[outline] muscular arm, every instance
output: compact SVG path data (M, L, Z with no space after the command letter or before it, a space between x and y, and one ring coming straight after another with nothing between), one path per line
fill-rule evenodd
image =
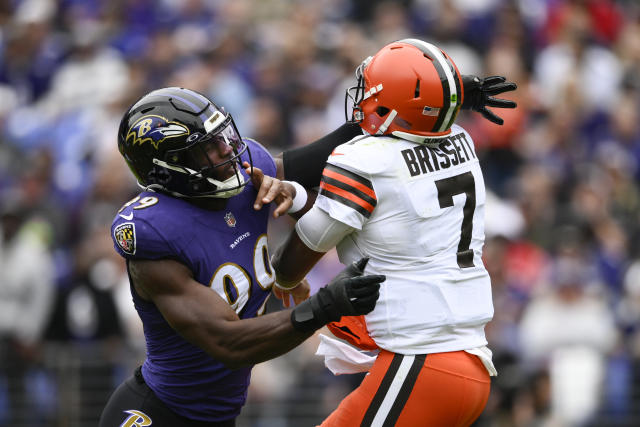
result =
M307 189L307 202L303 209L292 215L294 218L298 219L313 206L317 194L312 189L318 186L328 157L335 147L347 142L357 136L362 135L362 131L359 125L353 122L347 122L332 132L307 145L287 150L279 154L274 158L276 166L276 178L281 180L296 181Z
M292 286L301 281L326 252L320 252L312 250L302 242L295 230L292 230L284 244L277 248L273 257L272 262L276 275L276 282L283 286Z
M169 260L132 260L127 264L136 290L145 299L151 300L158 308L171 327L188 341L204 350L214 358L231 368L237 368L262 362L276 357L289 351L311 336L312 332L303 333L296 330L290 320L292 310L286 310L250 319L240 319L231 307L214 291L196 281L187 267L177 261Z
M353 122L347 122L328 134L309 144L299 147L287 150L280 154L276 157L277 175L278 179L284 179L298 182L306 188L313 188L319 185L321 176L328 157L334 148L353 139L354 137L362 135L362 130L358 124Z
M334 148L364 133L357 122L346 122L332 132L307 145L287 150L276 157L277 179L297 181L306 188L313 188L318 185L327 158ZM464 95L462 108L480 112L487 120L502 125L504 120L485 107L502 108L514 108L518 105L513 101L495 96L518 89L517 85L501 76L491 76L483 79L473 75L462 75Z

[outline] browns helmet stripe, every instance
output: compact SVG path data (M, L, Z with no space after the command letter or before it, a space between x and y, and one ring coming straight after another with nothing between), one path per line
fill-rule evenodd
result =
M461 83L456 74L454 74L453 79L455 83L456 97L456 102L454 107L453 105L449 111L451 114L445 128L447 129L451 127L457 115L457 111L460 109L462 102L461 96L462 92L461 87ZM450 70L455 70L455 66L450 58L445 56L445 59L448 65Z
M451 126L447 126L455 116L454 113L460 102L460 96L459 83L449 61L436 46L418 39L405 39L399 41L409 44L418 48L426 55L431 58L434 66L439 76L442 83L443 93L443 106L433 127L432 132L443 132Z

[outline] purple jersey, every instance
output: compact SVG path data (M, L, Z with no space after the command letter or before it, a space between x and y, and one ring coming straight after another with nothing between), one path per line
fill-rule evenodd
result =
M114 219L112 226L112 236L116 250L127 259L175 259L189 267L198 282L213 289L244 319L254 317L262 313L274 279L267 250L267 226L270 206L264 206L259 212L252 209L257 192L250 179L243 192L229 199L225 209L218 211L203 210L183 200L154 192L143 192L124 206ZM199 348L189 343L173 330L153 303L141 299L131 286L135 307L143 323L147 349L147 357L142 368L144 378L156 395L176 413L194 420L219 421L236 417L245 403L251 368L230 370ZM254 166L260 167L266 175L275 176L276 170L274 161L267 151L255 141L246 140L251 151Z

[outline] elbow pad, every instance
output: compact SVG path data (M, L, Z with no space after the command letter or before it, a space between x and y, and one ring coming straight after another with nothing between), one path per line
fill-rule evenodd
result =
M317 252L327 252L338 244L345 237L354 231L354 228L333 218L327 213L315 205L299 219L295 226L296 233L302 242L310 249Z

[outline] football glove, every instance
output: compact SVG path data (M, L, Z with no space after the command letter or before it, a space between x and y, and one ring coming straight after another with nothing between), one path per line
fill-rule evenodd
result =
M329 284L322 288L315 294L292 310L291 319L294 328L302 332L309 332L314 331L331 322L337 321L343 316L356 316L366 314L372 311L379 296L380 283L387 279L384 275L371 275L363 276L364 269L368 261L367 256L343 269L338 275L333 278Z
M464 88L464 97L462 109L469 109L480 113L488 120L499 125L503 124L504 120L485 107L506 108L514 108L518 105L514 101L493 97L496 95L517 89L517 85L512 82L507 82L505 77L501 76L491 76L483 79L473 75L462 75L462 80Z

